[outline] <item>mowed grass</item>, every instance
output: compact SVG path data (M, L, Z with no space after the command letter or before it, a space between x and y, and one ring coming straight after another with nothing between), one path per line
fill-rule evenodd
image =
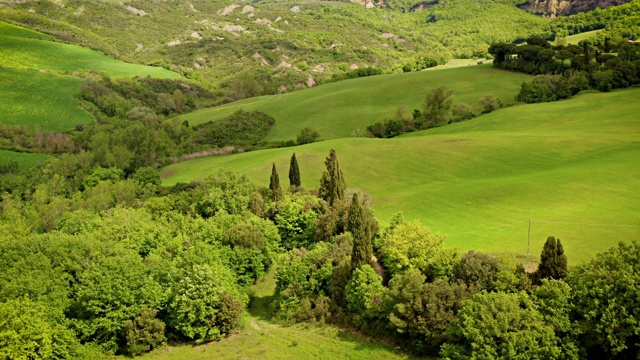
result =
M109 57L99 52L79 46L50 41L51 37L4 22L0 21L0 66L10 68L43 70L61 73L71 73L77 71L102 71L114 76L149 76L163 78L179 78L180 74L161 68L127 63Z
M367 126L393 116L401 105L409 116L414 109L421 109L426 95L431 90L445 84L452 91L454 103L465 103L479 111L478 101L484 96L492 94L506 103L512 102L523 81L530 79L529 75L495 70L490 64L453 69L396 74L369 77L321 85L313 88L279 95L265 96L247 99L215 108L205 109L181 116L179 120L187 120L193 125L223 118L240 109L247 111L260 110L276 118L276 125L267 137L273 140L294 140L302 128L309 127L317 129L323 139L348 138L355 129L365 131Z
M373 195L375 216L385 224L395 212L403 211L407 219L419 219L434 230L448 235L448 243L461 249L527 255L528 221L532 218L530 254L537 257L547 236L553 235L562 239L571 264L581 263L618 242L640 239L640 123L637 101L640 88L613 92L582 94L570 100L552 103L514 106L472 120L393 139L373 139L355 138L326 141L293 148L273 149L220 157L202 158L171 165L163 170L164 185L169 185L207 176L220 168L229 168L248 174L257 185L268 186L271 163L276 163L282 179L286 179L290 154L295 151L299 162L304 188L317 188L327 154L332 147L336 149L348 187L364 189Z
M84 79L50 73L42 73L32 70L19 70L0 67L0 109L0 122L11 125L27 125L32 129L35 124L39 124L43 130L60 131L68 130L78 124L85 124L91 122L94 118L88 113L79 107L75 97Z
M18 164L21 170L30 168L38 164L43 164L49 161L50 157L44 154L30 153L24 153L5 150L0 150L0 164L5 165L12 161L16 161Z
M566 39L568 44L572 44L576 45L581 41L589 38L594 36L599 32L603 30L601 29L597 30L595 30L581 33L573 35L568 36L564 39Z

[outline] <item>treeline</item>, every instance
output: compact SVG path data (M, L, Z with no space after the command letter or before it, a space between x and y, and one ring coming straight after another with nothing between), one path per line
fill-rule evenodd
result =
M564 16L554 19L549 25L550 32L557 38L561 38L573 34L596 30L603 29L603 32L588 40L594 44L602 45L606 37L614 38L635 39L640 38L640 1L634 0L626 4L610 7L603 9L598 8L592 11L580 13L565 17Z
M493 95L487 95L479 100L478 104L481 109L480 113L475 112L471 106L463 103L454 105L451 98L452 91L448 90L446 86L442 86L429 92L426 96L423 104L422 111L415 109L409 116L403 107L399 107L394 116L368 126L366 130L368 136L379 138L391 138L407 132L411 132L445 125L470 119L482 114L490 113L502 107L502 102Z
M523 83L520 91L516 98L519 102L532 103L554 101L568 98L583 90L590 89L595 89L606 92L617 88L625 88L640 84L640 46L630 43L625 40L616 43L607 39L602 46L592 46L584 40L580 45L552 45L543 38L531 37L522 45L500 43L491 45L489 51L494 57L494 67L523 72L531 74L545 74L528 83Z

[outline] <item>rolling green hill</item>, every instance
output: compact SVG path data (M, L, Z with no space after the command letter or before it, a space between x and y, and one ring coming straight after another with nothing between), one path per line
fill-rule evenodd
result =
M512 102L522 82L531 78L527 75L496 70L489 65L480 65L453 69L378 76L327 84L302 91L285 94L252 98L209 109L205 109L181 116L180 120L187 120L192 125L223 118L240 109L247 111L260 110L276 118L276 125L267 137L274 140L290 140L295 138L302 128L312 127L317 129L323 139L329 139L349 137L353 130L358 129L364 131L367 126L393 116L399 106L403 106L408 115L415 109L421 109L426 93L444 84L453 91L454 103L465 103L479 112L478 100L487 95L493 94L507 104Z
M48 161L49 161L50 157L44 154L28 153L24 153L12 151L4 150L0 150L0 164L7 165L10 161L14 161L18 163L20 169L24 169L29 168L37 164L43 164Z
M149 76L164 78L180 78L179 74L160 68L126 63L109 57L99 52L78 46L55 42L51 36L0 21L0 79L0 105L3 110L0 116L0 122L12 125L25 125L32 127L38 123L43 130L65 131L79 124L86 124L93 120L92 116L79 107L75 98L84 79L75 75L83 72L100 71L116 77Z
M147 64L156 64L179 72L192 79L231 86L237 77L258 78L262 84L261 93L275 93L282 85L288 90L304 87L309 77L318 80L330 78L332 74L348 71L350 67L376 66L390 72L401 72L404 64L416 68L416 62L425 57L443 63L454 57L468 58L486 53L490 42L509 41L543 32L549 20L536 17L517 8L512 0L470 0L440 1L435 7L419 12L403 12L399 9L368 9L358 4L327 1L269 1L252 3L213 1L188 2L184 0L167 2L123 1L28 1L9 3L0 9L0 18L50 33L66 41L85 45L126 61Z
M407 218L418 218L437 231L448 234L448 243L469 250L527 254L528 219L562 222L558 223L533 221L531 231L531 254L538 255L546 236L553 235L562 239L571 264L581 263L620 240L638 239L640 235L640 167L640 135L638 131L637 104L640 88L622 91L584 94L567 101L510 107L469 121L391 139L343 139L321 142L293 148L265 150L229 156L195 159L166 167L163 172L164 184L168 185L206 176L219 168L230 168L246 173L258 184L267 185L272 161L285 176L290 154L295 151L301 168L303 187L317 188L325 157L331 147L336 149L349 187L372 192L376 216L385 223L395 212L404 211Z

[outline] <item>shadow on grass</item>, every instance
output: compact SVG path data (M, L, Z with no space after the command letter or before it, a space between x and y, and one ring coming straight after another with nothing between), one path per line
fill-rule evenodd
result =
M251 316L255 317L261 320L267 321L271 320L273 316L273 312L272 303L275 299L275 294L268 294L270 295L253 296L249 304L248 310Z

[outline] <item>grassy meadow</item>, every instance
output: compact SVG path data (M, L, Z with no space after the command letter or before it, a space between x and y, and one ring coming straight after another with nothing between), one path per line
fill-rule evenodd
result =
M530 255L538 255L547 236L553 235L562 239L571 264L581 263L621 240L640 239L640 137L636 103L640 88L606 93L589 93L561 102L509 107L472 120L391 139L350 138L327 141L291 148L265 150L229 156L203 158L170 165L163 170L164 185L169 185L207 176L220 168L230 168L248 174L256 184L266 186L269 180L271 163L275 162L282 178L286 179L290 154L295 151L300 164L303 186L309 189L317 187L329 149L336 148L348 187L362 189L373 194L375 214L385 224L397 211L403 211L407 219L417 218L434 230L448 235L448 243L462 249L527 255L528 221L532 218Z
M581 33L573 35L568 36L564 39L566 39L568 44L572 44L576 45L581 41L587 39L596 35L597 33L602 31L602 29L598 29L600 30L595 30Z
M33 70L19 70L0 67L0 76L3 80L0 84L0 106L3 110L0 114L0 122L12 125L32 125L39 124L43 130L64 131L72 128L77 124L85 124L90 122L94 119L90 114L78 106L75 96L84 80L76 77L41 72Z
M8 68L21 69L32 69L49 71L59 73L70 73L78 71L102 71L114 76L148 76L166 78L179 78L180 74L161 68L127 63L109 57L99 52L80 46L50 41L51 37L37 32L0 21L0 45L3 49L0 53L0 66Z
M79 107L75 98L84 79L72 76L74 72L102 71L112 76L130 77L135 76L149 76L165 78L180 78L179 74L160 68L126 63L109 57L99 52L78 46L51 41L51 36L0 21L0 79L0 106L3 110L0 116L0 122L12 125L27 125L31 127L38 123L43 130L62 131L68 130L78 124L85 124L94 120L91 115Z
M427 71L376 76L326 84L302 91L247 99L214 108L200 110L180 117L180 121L187 120L193 125L221 119L240 109L247 111L260 110L276 118L276 125L267 137L273 140L294 140L302 128L309 127L317 129L323 139L347 138L356 129L365 130L367 126L393 116L401 105L409 115L415 109L421 109L426 93L444 84L453 92L454 103L465 103L478 111L478 101L484 96L492 94L506 103L512 102L523 81L530 79L529 75L507 72L494 69L491 65L481 65L436 71Z
M25 153L6 150L0 149L0 164L6 164L12 161L16 161L21 169L25 169L29 168L38 164L42 164L48 161L50 157L48 155L35 153Z

